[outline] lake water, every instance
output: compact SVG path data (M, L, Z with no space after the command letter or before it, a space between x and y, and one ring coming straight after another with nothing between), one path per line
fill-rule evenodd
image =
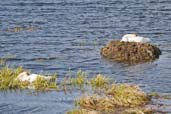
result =
M91 77L99 73L101 73L111 78L117 82L122 82L138 84L144 91L148 92L171 93L171 0L90 0L11 0L0 0L0 58L9 58L7 64L11 66L17 66L21 65L25 68L30 70L35 73L51 74L57 72L60 80L70 71L74 73L80 69L88 73L88 77ZM66 95L62 92L54 92L37 95L31 95L26 92L18 93L19 92L9 93L0 92L0 114L62 114L73 107L74 107L74 99L81 94L76 92ZM143 36L151 38L154 44L158 45L162 51L162 54L159 59L151 63L147 63L135 65L129 65L117 63L112 63L103 59L100 55L100 50L105 44L114 39L120 39L125 33L138 33ZM18 27L17 31L12 31Z

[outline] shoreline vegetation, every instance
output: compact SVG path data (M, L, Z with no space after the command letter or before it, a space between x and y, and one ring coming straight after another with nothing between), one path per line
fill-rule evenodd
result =
M157 98L158 94L148 94L142 91L137 85L121 83L115 83L101 74L89 79L86 77L86 73L80 70L78 71L76 76L74 77L64 78L63 82L59 83L57 83L57 76L58 75L54 74L51 81L50 82L42 78L37 78L32 84L30 88L30 83L26 81L22 82L15 79L21 72L25 71L22 67L14 68L10 68L6 66L4 66L0 71L0 89L1 91L12 90L17 90L32 89L37 92L59 91L63 90L62 91L66 92L75 88L82 91L82 90L86 91L86 88L91 88L91 92L92 91L90 95L83 96L79 98L75 101L76 107L76 108L72 110L67 112L67 114L155 114L154 110L146 106L151 102L151 100L152 96ZM166 114L164 113L158 113L161 114Z

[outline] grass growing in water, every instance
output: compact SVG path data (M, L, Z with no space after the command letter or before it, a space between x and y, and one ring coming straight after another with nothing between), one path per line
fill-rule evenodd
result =
M76 77L72 78L71 79L71 84L75 85L73 86L79 86L77 87L83 88L84 86L87 82L86 73L81 71L80 69L77 73Z
M132 114L131 112L137 112L137 113L134 114L139 114L138 112L145 112L143 108L136 108L141 106L143 106L142 107L150 101L149 97L142 91L140 89L138 86L126 84L114 84L110 86L109 87L103 95L99 96L100 95L84 96L82 97L78 100L75 102L79 105L80 109L85 109L97 111L103 113L99 113L102 114L104 113L111 114L109 113L114 114L120 112L119 114L130 112ZM132 109L133 110L128 110L128 109Z
M51 80L49 81L41 77L38 77L33 83L33 88L39 91L47 91L52 89L53 91L54 89L57 90L57 88L56 79L57 79L55 75L51 78L53 79L49 79Z
M23 83L25 82L21 83L18 81L14 79L18 76L19 73L23 72L23 68L21 67L16 68L18 69L13 69L9 68L6 66L7 67L3 67L0 72L0 90L15 89L24 88L29 85L27 84L29 83Z
M35 82L32 83L34 84L30 84L30 82L26 81L22 81L16 80L16 78L20 73L24 71L25 70L21 67L19 67L15 69L10 68L6 66L4 67L0 70L0 90L11 90L22 89L26 89L32 87L36 90L38 90L43 91L51 89L57 89L56 80L56 76L53 76L51 80L50 78L50 81L48 81L40 77L37 78Z
M96 89L101 88L107 88L109 84L109 79L100 74L98 74L95 78L91 79L90 82L91 86Z
M123 84L113 84L110 89L107 90L107 95L109 95L113 97L113 99L112 99L117 105L122 106L129 107L133 107L138 105L142 105L148 103L149 99L149 97L147 97L147 95L142 91L141 91L139 87L135 85Z

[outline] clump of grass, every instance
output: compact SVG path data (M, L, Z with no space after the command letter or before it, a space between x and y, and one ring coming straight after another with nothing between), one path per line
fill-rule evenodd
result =
M14 89L23 88L24 88L29 84L25 82L22 83L16 80L15 80L19 73L23 72L23 68L21 67L19 67L15 69L8 68L6 65L5 67L3 67L0 71L0 90Z
M21 67L19 67L15 69L10 68L6 66L4 67L0 70L0 90L12 90L21 89L34 88L35 90L42 91L53 89L57 89L56 79L57 79L55 75L49 80L47 80L41 77L38 77L35 82L31 83L28 81L20 81L15 78L20 74L20 73L24 71L25 70Z
M112 96L112 100L116 105L121 106L128 107L132 107L140 105L143 105L149 102L150 99L149 98L143 91L141 91L139 87L135 85L123 84L113 84L112 87L107 90L107 94Z
M112 112L114 111L114 107L115 107L108 97L103 97L96 95L92 95L94 96L84 96L80 98L80 99L76 101L77 103L81 108L94 110L104 112Z
M79 106L84 109L89 109L98 111L108 113L115 112L113 113L117 112L118 108L124 108L123 111L130 108L136 107L143 106L147 103L148 103L150 99L149 98L144 92L140 90L138 86L126 84L113 84L112 86L107 89L103 96L96 95L90 96L84 96L80 98L80 99L76 101ZM141 111L140 109L139 111Z
M86 73L81 71L80 69L77 73L76 77L72 78L71 79L71 84L75 85L73 86L79 86L77 87L83 88L84 86L87 82Z
M52 90L56 89L57 91L56 77L57 76L53 76L50 80L50 81L43 78L44 77L39 77L34 81L32 85L35 90L40 91L47 91L51 89L54 89Z
M96 89L101 88L107 88L107 87L109 84L109 79L100 74L98 74L95 78L91 79L90 82L91 86Z

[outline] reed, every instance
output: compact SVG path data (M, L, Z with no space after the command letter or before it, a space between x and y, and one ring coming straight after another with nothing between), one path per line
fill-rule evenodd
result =
M100 89L107 88L108 87L110 82L109 78L107 78L101 74L98 74L98 75L90 80L90 85L91 83L92 88L96 89Z
M72 85L77 86L80 88L83 88L84 86L87 82L86 73L80 70L77 72L77 73L76 77L71 78L70 81Z
M52 90L57 90L58 89L56 81L57 80L56 76L53 76L51 80L50 78L50 81L47 80L41 77L38 77L33 83L33 85L32 85L35 90L44 92Z
M21 67L15 68L17 69L12 69L6 66L4 67L0 70L0 90L14 89L25 88L28 84L25 82L22 83L14 79L18 76L19 73L23 72L23 68Z

